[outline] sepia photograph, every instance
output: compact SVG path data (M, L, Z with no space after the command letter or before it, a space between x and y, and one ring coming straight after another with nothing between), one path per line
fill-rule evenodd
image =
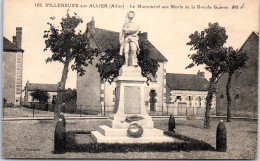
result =
M194 1L186 0L98 0L3 0L2 74L1 78L2 84L2 158L7 159L133 159L165 159L169 160L206 159L244 159L248 160L257 159L258 151L258 78L259 32L259 0L198 0Z

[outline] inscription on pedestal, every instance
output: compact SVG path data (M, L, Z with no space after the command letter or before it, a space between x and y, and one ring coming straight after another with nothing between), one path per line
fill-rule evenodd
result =
M124 108L125 114L141 114L140 97L141 97L140 94L140 87L136 86L125 86L124 93Z

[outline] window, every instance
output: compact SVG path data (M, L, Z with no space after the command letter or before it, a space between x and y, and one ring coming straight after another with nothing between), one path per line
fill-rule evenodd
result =
M189 96L188 99L190 101L192 101L192 96Z
M177 96L176 99L176 101L179 100L181 101L182 100L181 96Z
M223 94L222 96L221 94L220 98L224 98Z
M201 101L201 97L199 95L198 99L199 103Z
M235 99L239 99L239 94L236 94Z
M56 100L56 97L58 96L54 95L53 96L53 100Z

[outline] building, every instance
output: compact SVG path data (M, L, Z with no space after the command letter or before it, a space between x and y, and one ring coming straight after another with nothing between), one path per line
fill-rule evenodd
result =
M23 54L24 50L22 48L22 28L17 26L16 31L16 36L13 36L13 42L10 41L4 37L3 38L3 51L2 78L2 99L6 99L7 101L7 106L17 106L21 105L22 95L22 87L23 67Z
M25 88L25 92L24 101L25 105L29 106L31 102L36 102L32 100L32 96L29 94L31 93L36 89L40 89L48 92L48 93L50 97L51 98L47 101L50 103L52 103L52 100L56 100L57 94L57 92L58 84L43 84L33 83L29 83L29 81L27 81Z
M247 68L239 70L234 73L232 77L230 92L231 98L231 110L232 116L244 116L257 117L258 97L258 65L259 43L259 34L253 31L251 34L242 46L239 51L246 52L249 58L246 64ZM228 76L227 74L224 74L219 81L217 85L217 115L226 115L227 111L226 88L226 84Z
M104 114L106 112L112 111L115 101L115 88L116 86L114 82L111 84L101 81L99 72L95 64L99 62L99 57L93 61L93 65L89 65L85 70L86 70L85 76L77 76L77 105L82 107L82 109L91 112L100 113ZM149 42L147 33L140 33L139 36L140 41L144 41L147 43L151 50L150 56L158 61L160 66L156 75L156 76L150 84L145 86L145 103L147 110L153 113L158 112L159 113L163 111L163 107L166 106L166 87L166 81L165 77L166 73L164 66L167 61L167 59ZM93 18L87 25L86 33L90 40L91 47L95 48L99 48L103 52L107 49L111 47L111 45L119 45L119 32L117 32L96 28ZM149 100L156 100L152 102Z
M209 82L205 77L205 73L200 71L196 74L185 74L167 73L166 76L166 81L167 87L166 85L167 97L166 95L167 101L167 109L164 110L169 114L172 113L175 115L204 115L206 107L206 97L208 93L207 89L208 91ZM215 111L216 104L215 97L213 97L211 109L211 113L214 113Z

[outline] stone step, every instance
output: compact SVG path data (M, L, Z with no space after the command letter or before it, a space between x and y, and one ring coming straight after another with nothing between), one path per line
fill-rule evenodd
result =
M127 130L126 128L122 129L118 129L109 127L106 125L101 125L103 126L99 126L98 131L105 136L127 136ZM141 136L146 137L150 137L161 136L163 135L163 131L159 129L154 128L152 129L143 129L144 131L143 130L143 135Z
M139 138L133 138L125 136L106 136L102 135L99 131L93 131L92 130L91 135L95 141L95 142L100 143L157 143L170 142L174 142L174 139L165 135L160 136L146 137L143 136Z

